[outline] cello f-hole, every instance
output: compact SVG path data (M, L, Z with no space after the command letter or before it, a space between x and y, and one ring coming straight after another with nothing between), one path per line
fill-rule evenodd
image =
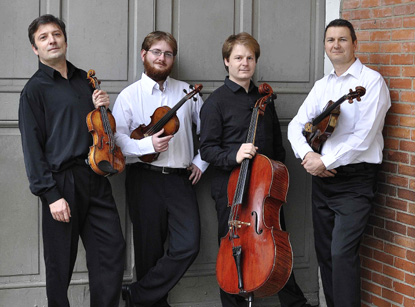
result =
M259 224L258 219L258 215L256 211L252 211L251 214L253 216L255 216L255 231L258 235L262 234L263 230L264 229L260 229L258 228Z

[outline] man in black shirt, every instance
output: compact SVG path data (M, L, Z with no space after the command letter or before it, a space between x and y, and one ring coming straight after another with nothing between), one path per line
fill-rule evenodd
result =
M256 133L255 146L251 143L245 143L252 113L252 109L258 99L262 97L258 91L258 87L251 81L260 53L260 46L254 38L246 32L229 36L223 45L222 52L225 67L229 74L225 80L225 84L213 92L202 106L201 113L201 124L200 147L202 159L214 166L214 174L211 186L211 194L215 201L218 219L218 230L219 240L228 233L228 221L230 210L228 206L227 191L228 180L232 169L240 164L245 158L252 159L257 152L261 153L274 160L284 162L285 156L285 150L283 146L280 126L276 111L273 103L268 103L264 115L259 119ZM289 307L309 306L301 290L296 283L293 273L284 287L278 294L282 307ZM244 299L240 296L228 294L221 290L221 300L223 306L246 306ZM282 228L285 229L283 214L281 210L281 220Z
M29 27L29 37L34 53L39 57L39 69L27 83L21 94L19 109L19 127L21 132L25 166L32 193L42 200L42 225L48 306L69 306L67 292L76 259L79 235L85 247L89 275L91 307L118 306L123 273L125 244L120 225L119 217L108 179L94 173L86 162L92 139L86 124L86 117L89 112L100 106L109 106L109 98L106 92L98 90L93 91L86 78L86 73L65 60L67 47L65 25L61 20L51 15L43 15L34 20Z

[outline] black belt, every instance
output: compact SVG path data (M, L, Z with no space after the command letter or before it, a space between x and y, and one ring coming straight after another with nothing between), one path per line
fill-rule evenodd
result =
M379 164L375 164L363 162L362 163L352 164L347 165L336 168L337 173L338 172L349 173L353 173L362 171L366 170L370 171L374 171L378 169Z
M174 174L187 175L191 173L190 171L185 168L177 168L161 167L149 164L147 164L138 162L133 164L132 165L132 166L144 169L162 173L163 174Z

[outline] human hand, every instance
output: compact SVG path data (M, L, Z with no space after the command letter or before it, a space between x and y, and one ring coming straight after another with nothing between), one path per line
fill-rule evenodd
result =
M163 137L160 136L164 133L164 128L158 132L152 135L152 140L153 146L156 152L163 152L167 150L169 146L169 142L173 137L173 135L170 135Z
M252 159L255 155L258 148L251 143L243 143L237 153L236 158L237 163L239 164L243 163L242 162L245 158Z
M98 90L97 89L93 92L92 97L92 98L95 108L97 108L101 106L108 108L110 104L109 96L106 91Z
M49 205L52 216L56 221L69 223L71 215L70 209L68 204L64 198L62 198L58 200Z
M202 175L202 171L194 164L192 162L192 165L187 168L187 169L191 171L191 173L189 179L190 180L192 181L192 185L195 185L200 179Z

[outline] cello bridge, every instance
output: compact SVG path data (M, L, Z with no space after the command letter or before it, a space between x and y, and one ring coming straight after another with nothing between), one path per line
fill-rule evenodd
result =
M231 229L232 227L241 228L243 226L251 226L251 223L247 222L244 222L235 220L233 221L229 221L229 228Z

